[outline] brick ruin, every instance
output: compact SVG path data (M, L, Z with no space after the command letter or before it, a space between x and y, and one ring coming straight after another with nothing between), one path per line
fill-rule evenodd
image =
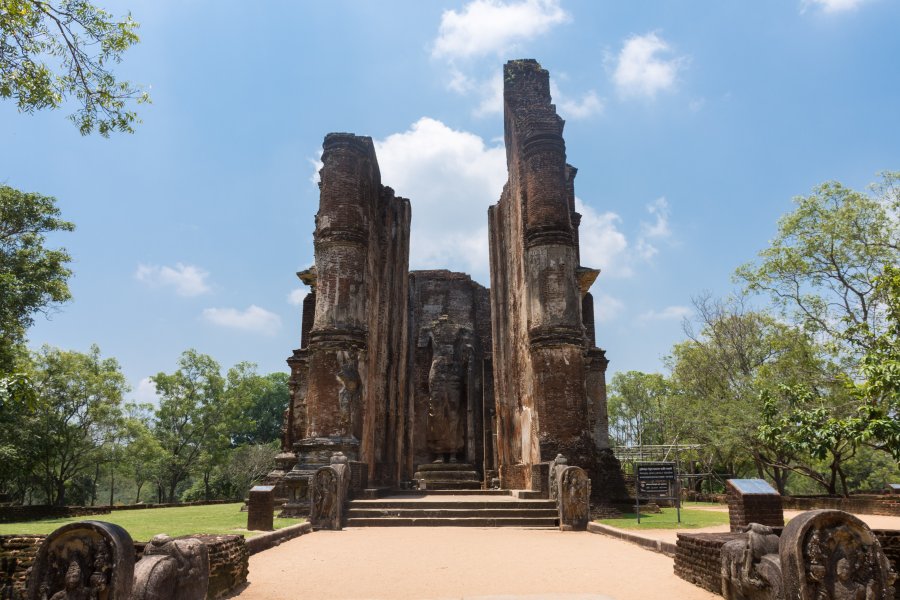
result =
M287 360L291 370L291 402L285 416L285 434L277 474L284 474L278 496L293 484L291 502L299 511L308 503L308 477L339 451L368 475L367 487L398 488L416 480L430 489L480 488L498 484L507 489L532 489L532 466L562 454L589 473L595 495L614 500L626 497L618 464L608 446L604 351L596 346L590 288L600 271L579 265L578 215L574 206L575 168L566 163L563 123L550 99L549 74L535 60L516 60L504 66L505 137L509 178L498 203L489 210L491 290L482 287L467 275L444 270L408 271L411 203L382 184L372 139L340 132L327 135L323 147L319 208L314 235L315 265L297 275L312 289L303 304L301 347Z

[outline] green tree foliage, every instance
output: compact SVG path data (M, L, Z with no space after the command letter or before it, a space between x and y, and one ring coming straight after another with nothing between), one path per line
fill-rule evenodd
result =
M60 218L60 213L53 198L33 193L25 193L7 186L0 186L0 378L11 373L17 354L21 355L21 346L27 329L32 323L36 313L49 311L53 305L68 300L70 296L67 280L71 272L66 266L71 257L64 249L47 249L45 235L57 231L72 231L75 225Z
M781 466L792 461L793 449L778 442L758 439L757 432L762 420L763 404L759 397L760 389L772 389L780 383L786 385L808 381L818 381L828 376L816 348L805 333L783 323L764 313L747 309L742 298L723 301L703 297L694 301L700 332L688 328L689 339L675 346L669 359L673 387L670 435L682 441L702 444L713 456L705 457L704 462L719 465L733 474L744 474L749 466L760 477L768 476L783 493L789 472Z
M862 382L849 382L850 389L859 402L859 410L866 424L865 442L891 455L900 464L900 266L886 265L882 274L878 279L876 289L885 304L885 330L879 335L873 336L868 332L853 336L853 339L872 339L861 362ZM857 327L862 330L868 327L864 324Z
M220 365L210 357L192 350L184 351L179 361L179 368L172 374L160 373L151 378L160 398L160 404L155 416L154 433L166 456L161 463L159 476L162 489L169 502L175 502L177 487L190 476L205 452L209 453L222 433L223 419L227 413L224 399L225 381L220 372Z
M34 406L21 413L16 430L5 432L7 444L19 446L19 467L30 470L47 502L63 506L67 500L67 487L97 465L105 448L119 433L123 395L129 389L117 361L112 358L102 359L98 346L93 346L88 354L45 347L32 356L30 374L36 394Z
M662 374L650 374L634 371L616 373L611 380L608 407L610 436L616 446L659 445L675 442L668 435L671 426L668 422L670 384Z
M852 410L852 402L848 403L847 389L836 381L825 392L802 384L791 386L781 385L776 393L765 389L760 396L763 402L763 423L759 426L758 437L764 444L776 444L791 451L793 460L777 464L779 468L800 473L821 485L826 493L836 495L838 482L844 496L850 495L844 465L856 455L866 428L866 421ZM824 472L815 468L815 463L807 458L817 461L826 467ZM781 406L786 403L788 410L782 410ZM782 397L776 400L776 394Z
M83 136L97 130L103 137L114 131L131 132L138 119L131 105L148 101L149 96L129 82L117 80L110 67L120 61L124 52L139 41L137 34L138 24L129 15L120 20L85 0L0 0L0 97L13 99L21 112L28 113L43 109L60 107L66 99L73 99L78 109L69 116Z
M143 404L131 404L126 407L126 416L124 420L122 457L118 464L123 475L132 481L135 487L135 503L141 503L141 493L146 483L157 479L166 456L164 449L150 427L152 420L151 405Z
M244 371L236 371L237 366L229 374L229 390L235 397L235 402L241 406L243 418L239 428L232 431L231 441L233 446L269 444L280 439L284 413L289 401L288 373L272 373L265 375L260 375L255 372L255 364L251 369Z
M760 253L760 262L743 265L736 272L737 278L745 283L749 290L768 293L784 313L813 332L824 335L836 350L848 351L847 340L851 340L850 350L867 349L883 329L883 303L875 292L876 278L886 266L900 264L900 194L897 187L900 173L885 173L869 193L854 191L837 182L829 182L816 187L810 196L795 198L795 209L779 221L776 235L770 246Z

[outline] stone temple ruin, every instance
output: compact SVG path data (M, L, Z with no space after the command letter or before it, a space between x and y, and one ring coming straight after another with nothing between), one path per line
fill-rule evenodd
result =
M562 121L551 102L548 73L535 60L515 60L504 65L505 137L509 177L498 203L489 209L491 290L486 289L464 274L443 270L409 271L411 203L382 183L372 139L342 132L325 136L320 175L320 202L314 234L315 265L297 275L312 289L303 303L301 345L288 360L291 370L291 402L286 414L282 454L269 481L287 501L284 514L308 514L313 475L339 452L343 454L356 487L440 489L533 489L535 468L561 454L589 474L592 493L596 499L616 500L626 497L619 466L609 449L605 383L606 353L596 346L590 288L600 271L579 264L579 216L574 207L575 168L567 164Z

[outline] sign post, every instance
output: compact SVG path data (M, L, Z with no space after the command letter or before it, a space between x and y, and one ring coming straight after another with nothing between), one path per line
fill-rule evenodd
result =
M640 499L648 500L652 499L671 500L675 503L678 523L680 523L680 503L677 476L676 462L644 462L635 464L635 491L637 520L640 524Z

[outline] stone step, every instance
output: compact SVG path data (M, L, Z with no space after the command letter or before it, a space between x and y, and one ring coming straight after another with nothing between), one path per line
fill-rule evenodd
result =
M425 490L429 492L433 490L480 490L482 485L480 481L465 481L427 480L425 483Z
M348 503L349 510L387 509L396 510L420 509L424 510L445 509L454 509L474 511L499 509L508 510L514 509L527 510L543 509L548 510L557 510L554 501L546 500L500 500L482 501L474 500L456 501L430 500L380 499L378 500L353 500Z
M423 479L430 482L433 481L473 481L482 484L476 471L466 471L462 470L454 471L441 471L433 470L431 471L418 471L414 474L413 479L418 480Z
M347 527L377 527L408 526L423 526L434 527L441 526L464 527L500 527L504 526L519 527L550 528L558 528L558 522L556 518L546 517L525 518L519 517L462 517L458 518L347 518Z
M473 465L465 463L444 463L425 463L417 466L416 471L420 472L437 471L476 471Z
M536 508L532 509L512 508L490 508L476 509L420 507L413 508L350 508L347 515L349 519L358 518L547 518L554 519L558 517L556 508Z
M389 496L396 497L401 497L405 496L414 497L422 497L427 494L433 496L441 495L466 496L512 496L509 490L502 490L498 489L484 490L480 489L443 490L438 490L430 489L421 491L415 490L392 490Z

